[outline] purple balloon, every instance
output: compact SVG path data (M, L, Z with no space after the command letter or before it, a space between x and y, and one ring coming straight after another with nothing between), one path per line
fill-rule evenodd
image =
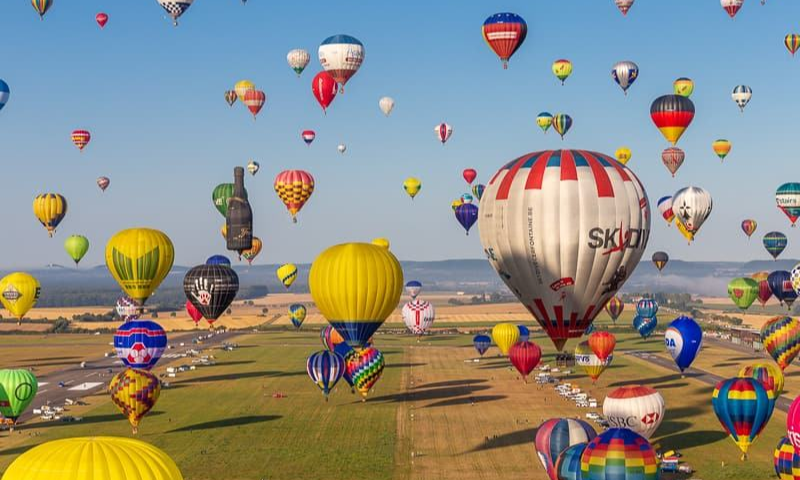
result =
M466 231L467 236L471 228L477 220L478 216L478 207L471 203L469 204L463 204L457 207L455 211L455 216L458 221Z

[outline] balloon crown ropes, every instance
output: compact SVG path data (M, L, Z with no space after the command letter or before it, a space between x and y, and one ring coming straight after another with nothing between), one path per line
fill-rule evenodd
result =
M247 194L244 187L244 168L238 166L234 168L234 189L232 197L227 200L226 225L226 235L227 249L241 253L252 248L253 240L252 210L247 198Z

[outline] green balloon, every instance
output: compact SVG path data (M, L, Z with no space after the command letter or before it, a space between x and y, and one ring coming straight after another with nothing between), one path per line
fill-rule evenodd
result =
M228 205L228 201L233 195L234 187L234 183L223 183L218 185L215 188L212 193L212 200L216 209L218 210L223 217L226 217ZM245 197L247 197L247 192L245 189Z
M89 242L86 237L79 235L71 235L65 240L64 249L77 265L89 250Z
M4 369L0 371L0 414L9 419L15 422L30 404L36 395L38 388L38 383L36 378L30 371L22 369Z
M759 288L759 283L750 278L734 278L728 285L728 294L731 299L738 308L745 310L750 307L758 296Z

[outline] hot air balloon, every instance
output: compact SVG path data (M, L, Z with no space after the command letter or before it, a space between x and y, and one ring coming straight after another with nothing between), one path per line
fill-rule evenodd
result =
M474 199L472 195L468 193L464 193L461 197L462 204L469 204L473 203Z
M97 178L96 182L98 186L103 192L107 189L110 184L110 179L107 177L102 176Z
M406 283L405 286L406 293L413 299L416 299L420 292L422 288L422 284L421 282L413 280Z
M624 146L619 148L615 152L615 158L621 163L626 166L632 157L632 152L630 148Z
M298 270L296 265L291 263L287 263L280 266L276 271L276 275L280 282L288 289L293 283L296 279L298 274Z
M692 240L711 213L713 206L712 198L708 192L699 187L690 186L679 190L673 196L673 211L676 216L676 222L680 223L690 235Z
M40 16L40 19L43 20L43 17L52 6L54 0L31 0L32 6Z
M797 320L787 316L776 316L765 322L761 328L760 336L765 349L775 361L782 371L786 369L795 359L800 351L800 324Z
M672 206L673 204L671 196L666 196L659 199L657 203L658 208L663 217L667 222L668 225L671 225L672 221L674 220L675 216Z
M613 360L613 355L610 355L602 362L589 346L588 341L584 341L577 344L574 351L575 363L582 368L591 379L593 383L596 382L599 377L612 362Z
M672 175L674 177L677 171L685 160L685 155L684 151L676 147L669 147L662 152L662 162Z
M51 238L54 234L57 227L67 214L68 207L66 198L59 194L55 193L38 194L33 201L33 210L34 214L39 221L46 229Z
M473 339L473 343L474 347L478 352L482 356L490 347L492 342L491 338L487 335L476 335Z
M172 242L164 233L157 230L146 228L134 228L119 231L106 243L105 258L107 267L124 292L136 301L139 306L143 305L165 278L171 269L174 261L174 248Z
M418 194L422 187L422 183L418 178L412 177L408 177L403 183L403 188L405 191L411 198L413 200L417 194Z
M234 91L239 100L243 100L245 96L248 91L255 90L255 85L252 81L246 80L242 80L237 82L234 87Z
M239 291L239 277L231 267L224 265L212 265L204 264L193 267L185 275L183 281L183 288L187 299L199 310L209 323L213 324L230 306Z
M0 413L6 419L10 420L12 424L11 428L12 432L17 420L32 402L38 391L38 382L34 374L29 369L4 369L0 371Z
M310 145L314 140L316 136L315 132L312 130L305 130L301 132L301 137L304 142L308 145L310 146Z
M342 34L338 34L327 38L323 41L318 50L318 55L320 63L323 68L340 86L340 93L344 93L344 86L362 65L365 55L365 51L362 43L354 37Z
M722 161L729 153L732 147L731 142L725 139L717 139L712 144L712 148L714 152Z
M642 339L648 339L656 329L658 324L657 317L643 317L638 315L633 318L633 326L635 330L639 333Z
M629 10L634 3L635 0L614 0L615 4L620 11L621 11L624 16L626 16Z
M616 321L624 310L624 303L618 296L614 296L605 304L605 309L614 324Z
M323 346L329 351L333 351L340 344L344 343L344 339L332 326L328 325L320 331L320 336Z
M341 154L343 154L346 152L347 148L345 144L339 144L337 147L337 151Z
M750 307L757 297L758 293L758 282L750 278L741 277L731 280L728 285L728 294L735 305L743 311L747 310Z
M720 0L721 5L724 10L729 14L729 16L733 19L743 4L745 0Z
M631 170L608 156L581 150L559 150L527 154L505 165L492 178L482 198L479 225L481 242L489 261L510 289L535 317L559 350L568 338L579 338L633 271L646 247L650 226L649 203L643 187ZM587 230L581 225L593 225Z
M132 439L113 437L91 436L50 441L32 448L21 455L9 466L4 475L7 480L47 480L54 479L83 478L87 480L129 480L133 471L138 480L183 480L181 473L174 461L162 451L148 443Z
M494 326L491 333L492 338L503 356L507 356L511 347L519 340L519 330L516 325L509 323L501 323Z
M401 311L403 320L406 326L412 334L419 335L424 335L433 323L435 318L435 310L433 305L426 301L418 299L414 299L404 305Z
M780 480L798 480L800 477L800 455L787 437L782 437L779 441L775 449L773 456L774 458L773 463L776 474Z
M25 315L30 309L34 307L41 293L41 287L37 279L28 273L22 272L14 272L3 277L0 281L0 301L5 309L9 311L13 316L17 318L17 323L20 324Z
M733 90L731 95L733 100L739 107L742 113L745 107L749 102L752 96L752 90L749 86L743 85L737 85ZM735 1L742 1L740 0L732 0Z
M394 107L395 103L394 99L390 97L382 97L379 101L379 107L383 114L388 117L391 113Z
M637 315L647 318L656 316L659 307L657 302L653 299L647 298L643 298L638 302L636 307Z
M88 251L89 247L89 242L86 237L79 235L72 235L66 239L64 244L64 248L66 252L75 263L76 267L82 259Z
M796 397L791 404L787 416L787 435L795 450L797 452L800 447L800 401L800 397Z
M581 458L582 480L659 480L659 466L655 451L646 439L631 430L624 428L611 428L600 434L589 442Z
M483 37L490 49L499 57L503 64L503 68L507 69L509 60L524 42L527 35L527 25L524 19L516 14L508 12L494 14L486 19L482 27L482 33Z
M788 309L791 309L791 305L796 299L798 295L794 287L790 272L781 270L769 273L767 281L772 293L781 304L785 303Z
M402 268L396 258L387 247L363 243L346 243L330 247L321 253L312 264L309 276L309 285L312 297L320 311L332 326L339 332L349 345L357 349L364 347L375 332L392 312L397 305L404 285Z
M212 201L215 207L223 217L227 217L228 201L233 195L234 185L233 183L223 183L216 186L212 192Z
M319 73L312 79L312 92L323 110L324 113L336 97L338 86L333 77L328 72L324 71Z
M174 26L178 27L178 18L184 14L187 9L191 6L194 0L157 0L158 2L166 12L173 20Z
M751 278L758 282L759 288L758 299L762 306L765 306L766 302L771 298L772 294L769 284L768 280L769 272L759 272L750 276Z
M442 123L434 127L434 131L437 138L443 145L448 141L451 136L453 132L452 126L446 123Z
M274 190L286 207L292 217L293 223L297 222L296 216L306 203L313 193L315 185L314 177L308 172L301 170L285 170L276 176L274 184Z
M224 94L224 97L227 104L231 107L235 104L238 98L239 98L235 90L226 90Z
M472 186L472 192L475 198L477 198L480 203L480 201L486 188L484 184L477 184Z
M795 223L800 216L800 183L785 183L776 190L776 201L777 205L791 221L793 228Z
M566 79L571 75L573 68L572 64L569 60L565 59L560 59L555 61L554 61L551 68L553 73L561 82L562 86L564 85Z
M362 401L365 401L370 389L371 389L381 376L385 366L385 362L383 354L373 347L367 347L354 350L352 354L348 355L346 362L346 366L347 374L352 380L354 388L363 396Z
M252 265L252 261L259 255L262 250L263 246L263 242L257 236L253 236L252 240L252 244L251 248L246 250L242 251L241 255L248 263L248 265Z
M681 316L672 321L668 327L665 334L665 346L678 367L682 372L691 365L701 348L702 342L702 330L695 320L685 316Z
M463 170L462 175L465 181L470 185L471 185L477 176L477 172L476 170L471 168L468 168Z
M307 315L307 311L306 307L302 304L292 304L289 308L289 318L292 324L296 329L300 328Z
M626 428L638 434L647 439L651 438L663 421L665 410L665 402L661 394L650 387L639 385L630 385L617 388L607 395L603 402L603 414L612 428Z
M786 47L790 52L793 57L799 48L800 50L800 35L796 34L787 34L784 39L784 43Z
M542 129L545 134L549 128L550 128L553 122L553 117L551 113L546 112L542 112L537 116L536 121L537 125Z
M156 376L146 371L127 368L112 378L109 384L108 389L112 402L127 419L131 425L133 434L137 434L140 421L155 405L160 395L161 383Z
M534 444L538 458L548 476L552 480L558 480L555 465L559 456L571 446L588 442L596 437L597 433L590 424L580 419L562 418L552 418L543 422L536 430Z
M206 259L205 265L224 265L230 267L231 263L229 258L223 255L213 255Z
M109 17L106 13L101 12L95 15L96 22L100 27L101 29L104 28L108 21Z
M519 332L518 342L525 342L529 340L530 336L530 330L524 325L519 324L521 325L517 325Z
M742 231L746 234L749 239L756 230L757 228L757 224L756 220L751 219L747 219L741 222L741 227Z
M307 358L307 372L312 381L319 387L327 401L330 392L342 377L346 367L344 358L337 353L326 350L313 353Z
M672 94L659 97L652 102L650 111L651 119L667 141L675 145L692 121L695 113L694 105L690 98Z
M627 91L638 77L639 73L639 68L633 61L622 61L616 63L612 68L611 75L614 80L622 89L625 95L627 95Z
M258 114L261 110L266 102L267 98L265 93L263 91L254 89L252 90L248 90L244 96L241 101L249 110L252 114L255 121Z
M556 480L582 480L581 463L581 458L589 442L585 443L579 443L569 447L558 456L554 465L554 471L556 476Z
M774 231L764 235L762 242L765 248L774 259L777 260L777 258L786 248L788 241L786 235L780 232Z
M539 346L526 340L527 341L519 341L510 347L508 355L510 361L520 374L527 384L527 377L539 363L541 358L542 352Z
M588 344L593 353L596 355L601 362L605 362L613 353L616 343L616 338L612 333L605 331L595 331L588 337Z
M135 301L126 295L118 297L115 306L115 310L117 314L122 320L126 322L132 319L138 319L140 311Z
M260 168L260 164L256 161L250 160L247 166L247 169L249 173L253 176L255 176L257 172L258 172Z
M569 115L565 114L556 114L553 118L553 127L556 132L561 136L562 140L566 134L570 129L572 125L572 119Z
M451 209L455 212L457 208L463 204L463 202L461 198L457 198L451 202Z
M203 317L202 312L196 308L190 300L187 300L185 304L185 308L189 316L195 324L195 327L198 327L199 323Z
M693 93L694 87L694 81L686 77L682 77L675 80L673 84L674 94L689 98Z
M785 380L782 372L776 365L765 363L757 363L742 368L737 375L738 378L750 378L758 381L764 387L769 395L771 392L773 398L777 399L782 394Z
M304 49L294 49L289 51L287 55L287 61L290 67L297 75L299 77L310 62L310 56L309 52Z
M714 389L712 400L714 411L723 427L742 452L742 460L746 459L749 447L756 439L768 422L772 414L774 404L769 399L766 391L758 381L751 379L737 378L720 381Z
M468 235L471 228L478 219L478 207L470 203L463 202L463 197L462 199L462 204L455 209L455 215L456 219L466 231L466 235Z
M149 370L158 362L167 346L167 335L163 328L157 323L151 320L141 319L131 319L119 326L114 336L114 345L118 357L127 366L131 368Z
M0 110L2 110L7 103L10 97L10 88L8 84L0 78Z
M669 260L669 257L667 253L662 251L657 251L652 256L652 261L660 273L667 264Z

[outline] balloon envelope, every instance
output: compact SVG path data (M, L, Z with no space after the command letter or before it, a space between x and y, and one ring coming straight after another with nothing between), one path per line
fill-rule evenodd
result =
M586 443L595 438L597 434L592 426L583 420L567 418L552 418L544 422L537 428L534 443L539 460L548 476L554 480L558 480L555 467L556 461L561 454L570 447L577 444Z
M118 357L127 366L131 368L149 370L158 362L167 346L167 334L159 324L150 320L142 319L131 319L120 326L114 336L114 345Z
M165 278L171 269L174 261L174 248L172 242L166 234L157 230L146 228L134 228L120 231L113 236L107 243L105 253L106 266L114 278L125 292L140 305L144 304Z
M732 378L718 383L713 392L712 403L715 414L726 432L742 452L744 459L750 446L756 439L768 422L772 414L774 403L770 401L765 389L758 381L752 379ZM791 410L788 418L791 418Z
M760 337L765 349L775 361L781 370L785 370L795 359L800 351L800 322L792 317L786 316L776 316L765 322L760 331Z
M38 390L38 382L34 374L28 370L24 369L4 369L0 371L0 414L14 422L27 408L31 403L36 395Z
M647 440L638 434L628 429L622 428L610 428L590 441L585 450L581 459L582 478L586 480L659 480L659 466L655 451Z
M631 385L618 388L609 393L603 401L603 415L613 428L627 428L648 439L654 434L663 421L665 410L665 402L661 394L650 387L639 385Z
M702 347L702 329L693 318L681 316L670 323L665 333L665 346L678 367L682 372L691 365Z
M113 403L123 415L127 418L135 434L138 430L139 423L142 419L155 405L160 395L161 384L156 376L146 371L127 368L112 378L109 383L108 390Z
M519 330L516 325L509 323L501 323L494 326L491 333L493 341L500 351L503 356L507 356L511 347L519 340Z
M492 339L487 335L476 335L473 339L473 343L474 347L478 352L481 356L491 347Z
M224 265L212 265L204 264L193 267L184 275L183 287L186 297L203 316L211 323L218 319L229 307L238 293L239 287L239 277L231 267Z

